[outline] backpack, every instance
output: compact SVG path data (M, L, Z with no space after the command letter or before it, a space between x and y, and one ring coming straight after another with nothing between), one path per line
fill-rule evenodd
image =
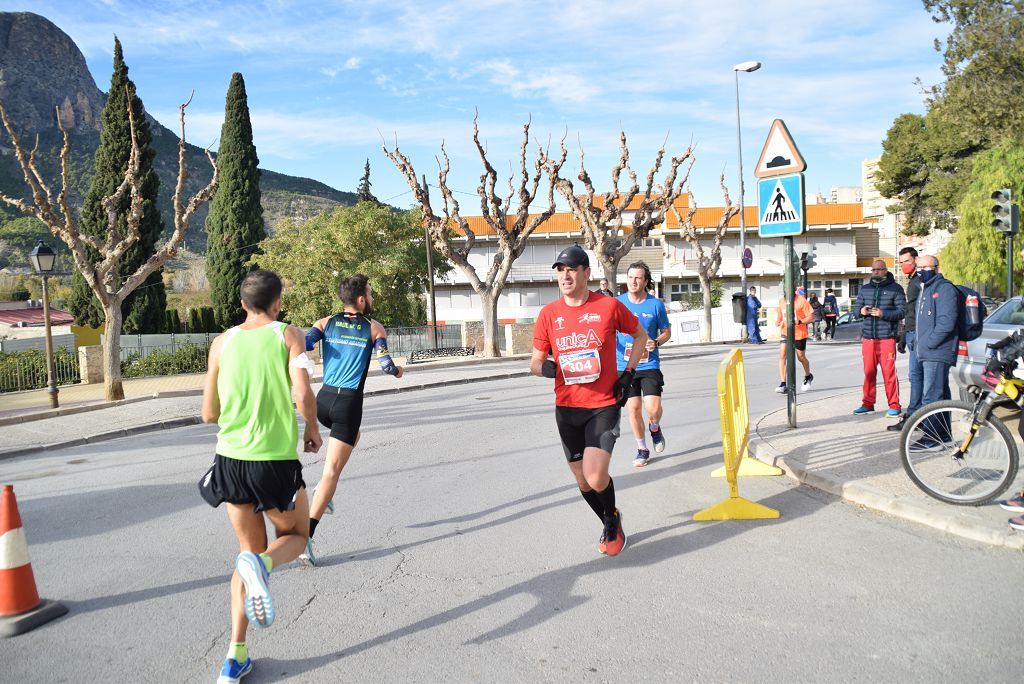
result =
M978 292L964 285L957 285L958 302L957 334L960 341L971 341L977 339L982 333L984 320L987 316L988 312Z

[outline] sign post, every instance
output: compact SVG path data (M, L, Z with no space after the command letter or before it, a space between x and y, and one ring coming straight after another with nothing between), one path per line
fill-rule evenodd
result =
M806 228L806 215L804 177L802 172L806 169L806 164L783 121L776 118L771 127L755 171L758 183L759 237L784 237L784 288L786 335L786 379L788 422L791 427L797 427L795 333L796 329L795 308L796 271L798 266L792 237L802 235Z

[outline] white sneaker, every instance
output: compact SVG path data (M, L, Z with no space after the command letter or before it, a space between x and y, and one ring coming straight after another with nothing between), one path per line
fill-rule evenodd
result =
M775 390L775 392L781 394L785 394L787 391L787 387L785 382L779 384L779 385Z
M803 383L801 387L801 392L806 392L810 390L814 378L812 374L806 376Z

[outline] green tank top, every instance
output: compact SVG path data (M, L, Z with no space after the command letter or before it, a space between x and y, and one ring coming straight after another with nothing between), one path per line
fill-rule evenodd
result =
M297 460L298 428L292 401L287 348L284 335L286 323L276 322L257 329L246 330L236 327L228 330L220 353L217 386L220 408L217 454L234 459L252 461Z

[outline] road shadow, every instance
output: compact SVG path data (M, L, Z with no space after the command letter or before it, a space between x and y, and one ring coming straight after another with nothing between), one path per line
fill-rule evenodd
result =
M297 675L330 665L344 658L386 645L490 608L515 597L525 595L533 598L533 606L507 620L500 626L480 634L463 645L480 644L500 639L535 627L556 616L561 616L595 598L575 591L579 578L624 568L641 569L735 539L743 534L768 526L776 526L815 513L829 503L804 495L795 487L765 499L761 503L783 511L783 518L769 521L726 521L698 523L691 520L693 511L677 514L676 519L656 528L634 532L623 555L614 558L598 557L573 565L548 571L398 628L352 644L345 648L309 658L289 660L269 658L259 660L249 680L255 682L275 680L280 677Z

